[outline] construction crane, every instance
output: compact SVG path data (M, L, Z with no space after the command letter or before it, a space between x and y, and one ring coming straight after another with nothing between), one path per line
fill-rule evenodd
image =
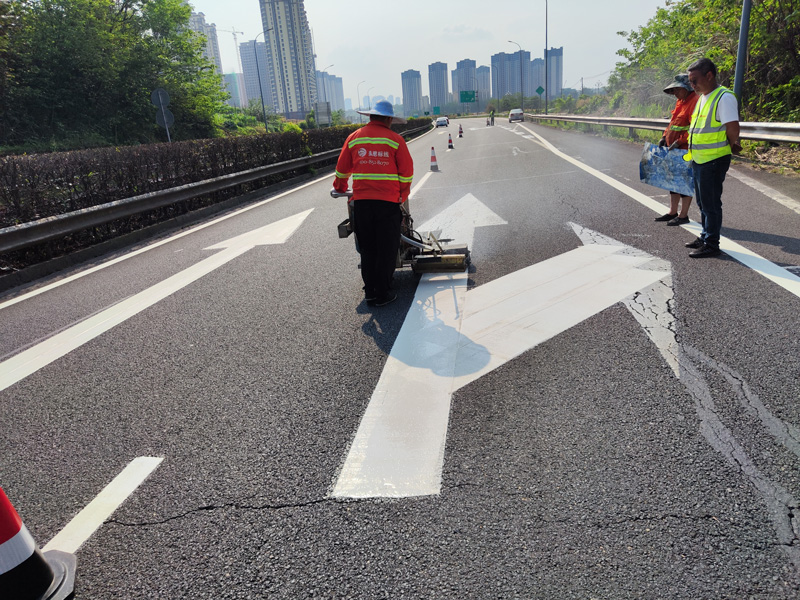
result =
M232 29L220 29L217 31L232 33L234 40L236 50L238 70L237 73L242 73L243 71L238 40L238 34L244 35L244 32L238 31L234 28Z

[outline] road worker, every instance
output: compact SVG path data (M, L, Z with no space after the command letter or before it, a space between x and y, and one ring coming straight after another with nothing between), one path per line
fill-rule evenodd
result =
M688 255L694 259L720 255L720 233L722 222L722 192L724 179L731 163L731 155L741 153L738 101L733 92L719 85L717 81L717 68L709 58L702 58L688 66L689 81L695 91L700 95L692 116L689 132L689 152L684 158L692 161L695 195L702 218L702 232L699 238L685 245L694 250Z
M347 192L349 177L353 178L353 228L361 254L361 269L366 303L375 306L384 306L398 297L390 288L399 250L402 216L401 204L408 199L413 175L413 162L404 138L390 129L393 123L406 123L405 119L394 116L392 103L380 100L371 110L357 112L370 117L369 123L351 134L345 142L338 159L333 187L337 192Z

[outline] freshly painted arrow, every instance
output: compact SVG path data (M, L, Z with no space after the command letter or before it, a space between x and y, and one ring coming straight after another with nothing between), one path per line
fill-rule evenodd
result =
M392 349L331 495L338 497L403 497L439 494L452 393L517 356L670 275L662 260L620 243L587 245L521 270L467 292L467 274L432 275L420 281L413 304Z
M477 227L481 227L497 225L504 225L508 223L492 211L472 194L468 193L456 202L419 227L418 230L423 232L428 231L441 230L446 237L458 243L465 243L470 249L473 244L474 232Z
M245 253L257 245L284 244L314 209L311 209L228 240L205 249L222 251L95 315L0 363L0 391L5 389L112 328Z

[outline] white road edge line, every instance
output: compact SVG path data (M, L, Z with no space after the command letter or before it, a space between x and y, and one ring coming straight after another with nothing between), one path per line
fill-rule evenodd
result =
M722 236L720 246L721 250L749 268L796 296L800 298L800 278L792 273L728 238ZM520 125L541 141L546 148L556 155L578 167L659 214L663 213L664 205L644 194L635 190L555 148L549 141L527 127ZM693 221L688 224L680 226L698 236L701 231L701 226Z
M127 467L113 480L44 547L42 551L57 550L74 554L116 510L147 478L163 461L164 457L139 457L130 462Z
M731 176L766 196L772 200L781 204L787 208L799 214L800 214L800 202L789 197L776 190L733 169L727 173Z

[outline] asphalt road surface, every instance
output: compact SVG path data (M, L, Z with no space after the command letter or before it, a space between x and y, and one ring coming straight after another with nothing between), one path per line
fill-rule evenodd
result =
M0 298L0 483L39 545L77 554L76 599L317 598L743 599L800 598L800 188L795 181L734 166L725 183L722 257L691 260L685 247L697 230L655 223L668 193L638 182L639 145L500 120L491 128L481 120L456 120L409 144L417 168L411 209L416 225L444 222L443 237L470 237L472 263L467 276L421 277L405 269L394 277L399 300L380 309L365 305L352 239L338 239L335 226L345 217L344 201L328 197L333 175L126 253L71 271ZM94 526L69 523L141 456L149 466ZM440 171L428 171L433 145Z

